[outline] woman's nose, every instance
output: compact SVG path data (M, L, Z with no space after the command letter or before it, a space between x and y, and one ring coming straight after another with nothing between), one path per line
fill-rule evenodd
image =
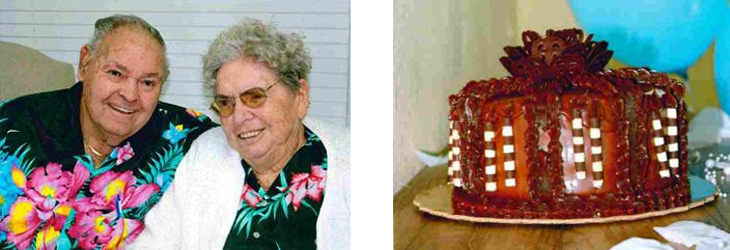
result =
M238 124L240 124L244 122L253 118L254 117L253 110L250 108L244 105L239 101L234 107L233 114L232 114L234 121Z

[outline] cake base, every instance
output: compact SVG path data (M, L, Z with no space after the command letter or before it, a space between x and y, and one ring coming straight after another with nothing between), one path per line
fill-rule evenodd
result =
M620 221L630 221L688 211L693 208L701 206L714 200L716 193L693 202L686 206L673 208L665 210L648 212L640 214L627 215L608 217L571 219L512 219L484 217L477 217L453 214L451 197L454 186L448 185L442 185L423 191L417 194L413 202L421 211L432 215L455 220L484 223L517 224L578 224L601 223Z

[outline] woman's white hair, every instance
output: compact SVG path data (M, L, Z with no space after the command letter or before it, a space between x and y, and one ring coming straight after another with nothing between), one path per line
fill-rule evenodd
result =
M273 26L256 19L246 19L220 33L210 45L207 52L203 58L203 77L207 86L216 87L216 74L223 64L241 57L252 59L257 62L262 62L278 74L278 77L284 85L295 91L300 88L299 79L307 79L311 66L311 58L302 37L295 33L287 34L278 30Z

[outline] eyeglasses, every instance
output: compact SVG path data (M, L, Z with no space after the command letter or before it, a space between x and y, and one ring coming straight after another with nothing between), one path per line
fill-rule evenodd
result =
M250 108L257 108L262 106L265 102L267 98L266 92L268 92L272 87L278 83L278 81L265 88L257 87L252 88L247 90L240 94L239 98L244 105ZM233 114L235 107L236 102L233 97L225 96L216 96L211 104L211 109L216 112L219 116L223 117L227 117Z

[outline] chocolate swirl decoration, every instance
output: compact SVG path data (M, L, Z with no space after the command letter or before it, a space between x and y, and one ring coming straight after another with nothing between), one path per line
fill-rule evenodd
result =
M526 31L522 33L523 46L508 46L504 48L507 56L500 58L500 62L513 77L531 79L535 85L558 79L569 80L571 76L587 73L595 74L606 66L614 52L607 50L608 43L604 41L598 42L592 41L592 34L583 40L584 36L583 31L578 29L555 30L547 30L545 38L533 31ZM572 81L561 81L567 84Z

